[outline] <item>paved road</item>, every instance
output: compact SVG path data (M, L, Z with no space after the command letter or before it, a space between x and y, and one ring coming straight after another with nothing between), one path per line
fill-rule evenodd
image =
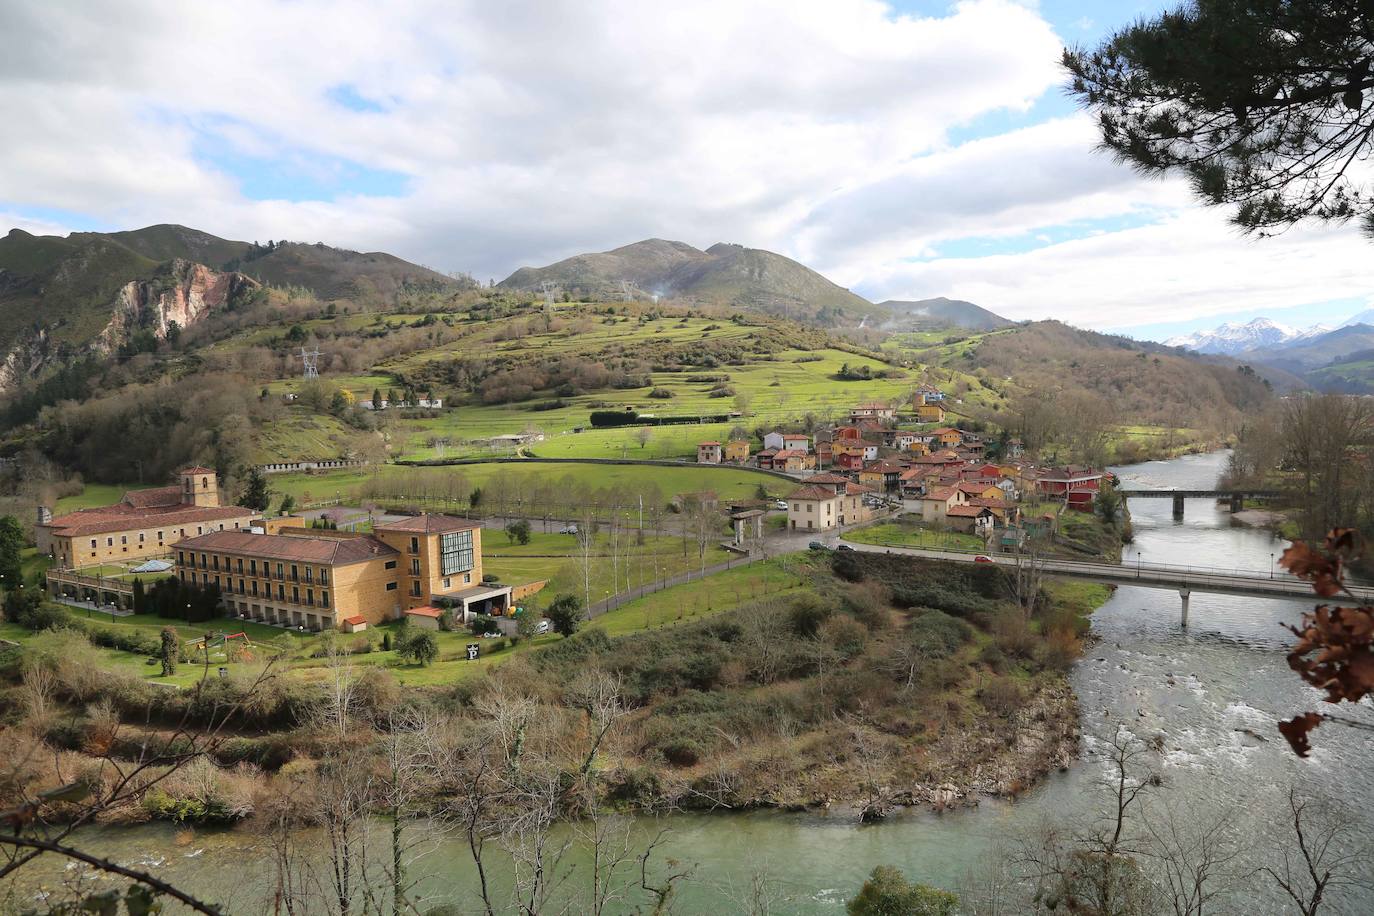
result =
M1251 570L1230 570L1146 564L1116 564L1053 558L1038 561L1048 573L1113 584L1125 584L1181 591L1198 591L1258 597L1316 599L1310 584L1286 573ZM974 554L933 549L886 547L840 540L855 551L898 554L953 561L973 562ZM1354 597L1363 602L1374 601L1374 587L1351 586ZM1014 566L1017 560L1011 556L988 555L995 565Z

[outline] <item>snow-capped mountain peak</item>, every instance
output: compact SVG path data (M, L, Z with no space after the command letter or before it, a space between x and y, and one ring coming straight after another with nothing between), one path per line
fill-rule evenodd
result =
M1165 345L1181 347L1203 353L1231 355L1260 347L1273 346L1307 335L1314 329L1301 331L1265 318L1257 318L1245 323L1227 323L1213 329L1174 337L1165 341Z

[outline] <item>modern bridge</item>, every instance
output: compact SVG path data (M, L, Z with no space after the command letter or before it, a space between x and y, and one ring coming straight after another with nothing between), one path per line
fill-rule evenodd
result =
M1196 591L1250 597L1318 601L1310 583L1281 570L1266 571L1148 564L1116 564L1099 561L1036 557L1033 562L1046 573L1117 585L1129 585L1177 591L1182 601L1182 625L1187 627L1190 593ZM840 543L857 551L903 555L959 562L972 562L977 554L961 551L935 549L891 547L850 542L841 539ZM1032 562L1028 555L985 555L997 566L1015 567L1017 563ZM1361 603L1374 603L1374 587L1350 586L1350 593Z
M1242 511L1244 499L1271 499L1280 496L1279 491L1260 489L1235 489L1215 490L1193 489L1163 489L1159 490L1139 489L1117 489L1117 493L1125 499L1142 498L1171 499L1173 503L1173 518L1183 519L1185 500L1191 498L1208 498L1216 500L1229 500L1231 513Z

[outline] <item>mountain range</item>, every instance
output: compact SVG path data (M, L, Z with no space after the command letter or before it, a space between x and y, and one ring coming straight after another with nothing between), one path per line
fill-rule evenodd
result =
M1228 355L1233 355L1264 347L1272 347L1321 335L1332 330L1329 326L1317 325L1304 329L1297 329L1260 317L1245 323L1227 323L1212 329L1174 337L1165 341L1165 345L1180 347L1202 353Z
M685 300L693 304L739 307L825 325L859 324L867 317L886 317L872 303L795 261L773 252L720 242L703 251L681 241L649 239L604 252L580 254L543 267L522 267L498 284L499 288L538 294L547 284L574 298L596 300L618 299L636 295Z
M266 244L230 240L178 225L157 225L138 230L107 233L82 232L63 237L34 235L16 228L0 239L0 391L56 360L85 352L110 353L141 331L162 340L174 323L183 328L218 310L235 308L263 286L307 288L322 299L391 299L404 290L453 291L476 287L472 280L456 279L385 253L360 253L318 244L270 241Z
M772 252L730 243L716 243L703 251L681 241L648 239L608 251L578 254L543 267L522 267L498 284L500 288L538 294L547 287L577 298L594 300L623 298L638 294L686 301L698 305L720 305L764 312L824 326L945 327L985 330L1007 327L1014 323L973 303L940 297L913 301L889 300L875 304L796 261Z
M1317 324L1305 329L1295 329L1261 317L1243 324L1225 324L1210 330L1169 339L1165 344L1204 353L1225 355L1293 373L1315 388L1353 393L1374 393L1374 308L1353 316L1335 328Z
M469 278L453 278L386 253L348 251L319 243L235 241L180 225L157 225L135 230L106 233L80 232L64 237L34 235L16 228L0 239L0 391L58 361L87 352L111 353L141 333L162 340L173 326L185 327L218 310L230 310L260 294L261 287L302 288L324 301L344 300L389 302L408 292L456 293L477 289ZM522 267L496 287L537 297L557 290L560 297L594 301L655 297L698 306L717 306L776 315L823 327L944 328L987 330L1011 326L1012 322L972 303L944 298L873 303L796 261L773 252L722 242L701 250L681 241L648 239L608 251L580 254L543 267Z

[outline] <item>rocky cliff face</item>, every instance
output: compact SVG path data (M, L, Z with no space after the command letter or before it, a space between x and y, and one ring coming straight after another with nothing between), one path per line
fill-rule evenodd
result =
M111 320L91 346L98 351L108 353L115 350L138 330L151 330L159 340L165 339L172 324L184 329L198 322L211 312L222 309L243 293L258 286L257 281L235 272L218 272L198 263L177 259L171 262L166 270L153 279L128 282L120 289L113 305Z
M99 334L84 345L63 344L55 347L47 329L42 327L20 336L6 352L0 353L0 394L10 390L24 380L35 376L58 360L78 356L85 352L106 355L114 353L137 332L150 330L158 340L165 340L172 323L183 329L190 327L217 311L225 309L245 294L259 287L258 282L240 273L214 270L201 264L177 258L167 264L149 279L131 281L118 288L109 306L109 319Z
M45 329L41 329L32 335L22 340L5 353L0 361L0 394L14 387L22 380L33 376L46 366L52 355L49 336Z

